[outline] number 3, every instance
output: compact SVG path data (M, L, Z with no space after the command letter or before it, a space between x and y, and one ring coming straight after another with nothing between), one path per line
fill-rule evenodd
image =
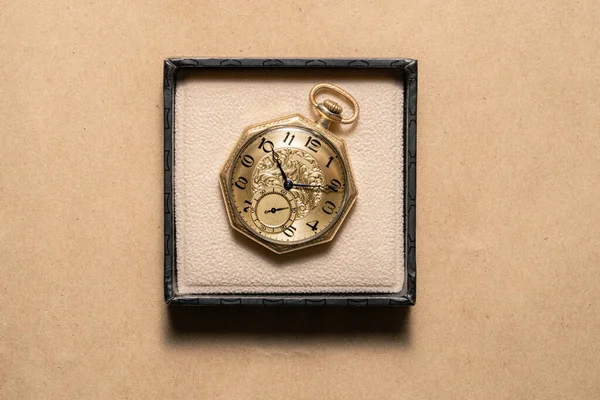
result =
M327 201L323 207L322 210L327 214L331 214L335 211L336 207L336 205L330 201Z

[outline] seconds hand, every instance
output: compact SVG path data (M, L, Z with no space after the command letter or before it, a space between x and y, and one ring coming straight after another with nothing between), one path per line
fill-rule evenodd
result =
M272 151L273 157L282 175L283 180L285 189L288 190L292 189L294 185L292 181L287 179L287 177L283 169L279 160L279 155L275 152L274 148Z
M273 207L273 208L265 210L265 214L272 213L276 213L278 211L284 210L290 208L288 207L277 208Z

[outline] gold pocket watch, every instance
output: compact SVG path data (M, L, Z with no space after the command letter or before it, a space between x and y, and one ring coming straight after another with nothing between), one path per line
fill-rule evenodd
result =
M357 191L345 141L331 132L329 128L331 123L352 124L359 116L358 102L346 91L332 84L322 83L314 86L309 93L309 99L320 115L316 122L300 114L295 114L249 126L245 128L220 172L220 184L230 223L233 228L276 253L284 253L331 241L356 200ZM351 117L343 119L341 106L329 98L318 104L314 96L321 90L329 90L342 96L352 104L354 109Z

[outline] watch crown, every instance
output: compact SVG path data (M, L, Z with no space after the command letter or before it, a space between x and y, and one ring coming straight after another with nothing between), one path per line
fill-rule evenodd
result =
M343 110L341 106L337 103L334 101L327 99L323 101L323 105L326 109L335 114L341 114Z

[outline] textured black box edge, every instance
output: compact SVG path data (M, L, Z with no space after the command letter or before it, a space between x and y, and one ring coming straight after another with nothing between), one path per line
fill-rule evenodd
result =
M411 306L416 304L416 212L417 108L418 60L404 58L392 59L276 59L254 58L235 59L223 58L169 58L164 60L163 94L164 98L164 295L166 304L179 305L212 306L350 306L358 307L373 306ZM404 164L404 219L405 241L404 246L406 278L404 294L361 295L347 294L266 295L237 295L233 296L219 295L176 295L176 270L175 225L172 190L174 157L173 152L173 124L177 70L185 68L338 68L397 69L403 73L404 89L405 94L403 107L404 119L403 136L405 153Z

